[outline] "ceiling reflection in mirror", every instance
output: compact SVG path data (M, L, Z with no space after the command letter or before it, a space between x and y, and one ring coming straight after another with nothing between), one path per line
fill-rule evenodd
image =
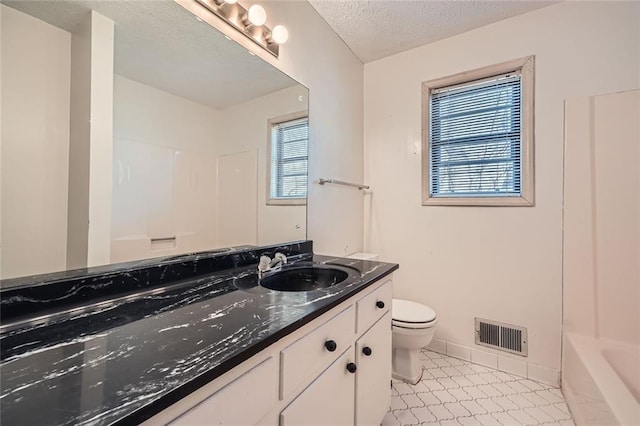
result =
M239 246L265 245L305 239L308 129L308 92L306 88L236 43L173 1L1 1L2 63L2 136L1 145L2 179L0 279L7 279L44 273Z

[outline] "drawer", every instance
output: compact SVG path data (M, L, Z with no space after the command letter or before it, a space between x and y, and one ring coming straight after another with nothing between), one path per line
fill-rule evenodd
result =
M357 333L360 335L366 331L380 318L387 312L390 311L392 303L392 283L390 279L387 282L357 301Z
M284 399L302 385L306 385L312 381L348 347L353 343L355 329L355 310L354 306L349 307L320 326L282 350L280 354L281 376L280 398ZM329 341L335 342L335 348L326 346Z
M259 364L171 422L168 425L175 426L209 425L213 424L222 425L254 425L271 410L277 402L278 374L278 364L272 356Z

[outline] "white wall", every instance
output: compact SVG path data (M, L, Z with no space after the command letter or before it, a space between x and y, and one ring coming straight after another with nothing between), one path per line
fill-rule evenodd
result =
M114 22L98 13L92 11L90 15L91 19L91 66L90 147L89 200L89 229L87 259L87 266L96 266L110 263L112 176L113 132Z
M257 176L257 245L265 245L291 241L302 240L306 238L306 205L267 205L268 180L267 171L267 164L270 158L268 150L268 139L271 135L267 120L307 110L308 102L308 92L306 88L297 85L226 109L222 111L228 131L227 145L219 148L221 153L230 153L246 150L257 150L258 169Z
M279 59L274 58L235 30L213 18L192 0L178 0L181 4L199 14L202 19L223 30L228 36L286 73L309 89L310 135L309 193L307 226L309 239L314 240L314 250L318 253L341 255L349 254L362 249L363 233L363 194L355 189L330 185L321 186L316 183L320 177L360 182L363 178L363 65L313 8L305 1L284 1L270 0L263 3L269 18L266 25L284 24L289 30L289 40L282 46Z
M67 264L65 269L72 269L86 267L87 263L89 200L90 146L90 121L86 119L90 112L90 100L91 74L90 70L91 28L90 21L85 18L74 30L72 34L71 55L70 117L69 166L68 197L67 242Z
M274 1L265 6L278 22L282 22L289 30L289 41L283 46L279 68L309 88L310 138L310 152L307 224L308 238L314 240L314 251L321 254L346 255L362 250L363 241L363 193L353 188L330 185L321 186L317 184L320 177L336 179L360 183L365 179L363 164L363 65L309 4L305 2L282 2Z
M70 125L67 236L67 269L110 264L111 186L113 135L113 79L114 57L114 22L94 11L87 13L73 31L71 41Z
M625 90L640 87L640 26L640 5L636 3L597 2L564 2L427 45L365 65L365 179L374 192L365 202L365 250L380 253L381 259L401 263L394 282L394 296L414 299L432 306L440 317L437 338L474 348L474 316L527 326L529 333L529 364L547 369L545 374L556 377L559 369L562 316L562 250L563 102L565 98ZM421 115L421 82L532 54L536 55L535 84L535 207L524 208L421 207L420 165Z
M258 160L257 149L251 149L217 157L216 167L218 184L217 188L218 200L216 215L218 242L221 247L227 247L243 245L256 245L258 236L258 221L257 217L258 211Z
M640 344L640 172L640 127L637 121L640 116L640 90L628 92L568 100L566 108L565 173L563 272L564 280L563 299L565 331L605 339Z
M114 138L153 143L160 146L171 147L211 154L217 153L216 146L225 140L224 126L218 110L169 93L119 75L115 73L114 80Z
M2 233L1 279L66 269L68 159L69 145L69 101L71 37L69 33L1 4L2 64L2 133L1 137L2 165L2 205L1 209Z

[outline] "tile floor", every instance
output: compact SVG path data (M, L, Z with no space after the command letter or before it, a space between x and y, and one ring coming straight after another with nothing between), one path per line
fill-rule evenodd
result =
M400 381L393 380L391 409L384 418L382 426L413 425L574 425L562 394L558 388L525 379L444 355L422 349L420 354L424 370L422 380L416 385L409 385Z

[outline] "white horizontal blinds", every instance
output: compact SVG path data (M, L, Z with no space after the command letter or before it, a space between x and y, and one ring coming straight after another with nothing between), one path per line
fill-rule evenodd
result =
M273 125L271 198L288 199L306 198L307 194L308 139L308 117L298 119Z
M520 196L522 175L521 160L521 77L519 71L475 82L432 90L430 100L430 196L439 197Z

